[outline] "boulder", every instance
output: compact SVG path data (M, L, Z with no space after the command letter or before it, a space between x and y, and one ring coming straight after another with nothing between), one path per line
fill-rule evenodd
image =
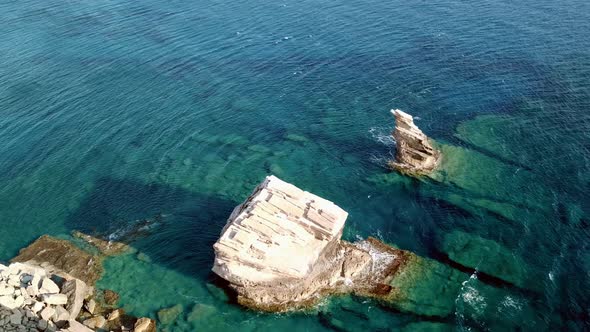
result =
M10 323L14 325L20 325L22 322L23 316L21 312L17 310L13 310L12 314L10 316Z
M90 318L83 321L83 324L88 327L92 329L99 329L105 326L106 322L106 319L102 316L96 316L91 318Z
M42 294L41 296L41 300L47 304L52 305L63 305L67 304L68 300L68 297L64 294Z
M91 314L94 314L96 309L96 301L93 299L91 299L87 301L84 306L87 311Z
M158 317L158 320L163 324L170 324L174 322L183 311L183 309L182 305L178 304L176 305L168 308L162 309L157 313Z
M60 322L68 321L70 318L70 313L62 306L56 306L55 309L55 313L52 320L53 321L57 323Z
M39 315L41 318L47 321L49 321L54 315L56 311L53 307L49 306L48 306L41 310L41 311Z
M105 304L110 305L115 305L119 299L119 295L117 292L110 290L104 290L103 293L103 297Z
M64 283L61 290L61 293L66 295L68 299L68 303L65 309L69 312L70 318L75 319L79 314L84 303L85 298L89 295L90 291L89 287L82 281L77 279L73 279L65 282Z
M44 319L40 319L37 323L37 328L40 330L45 331L47 329L48 325L48 321Z
M116 309L109 313L109 314L107 318L107 321L111 321L115 320L120 319L121 316L124 315L124 311L121 309Z
M201 321L208 318L209 317L216 315L217 311L217 309L213 306L205 304L197 303L190 312L187 317L187 321L191 322L196 321Z
M140 318L135 323L133 331L136 332L156 332L156 323L154 320L147 318Z
M37 313L44 308L44 304L41 302L36 302L31 306L31 310L33 313Z
M6 285L0 284L0 296L9 295L15 294L14 293L14 287L11 287Z
M438 166L442 153L433 147L428 137L414 124L412 116L400 110L390 110L396 119L396 126L392 135L396 142L396 156L395 160L388 163L389 167L405 174L414 175L428 174Z
M15 300L12 296L13 295L7 295L3 296L0 296L0 307L3 307L12 310L18 308L18 306Z
M41 283L41 286L40 293L44 294L47 293L59 293L60 289L55 282L48 278L44 278Z

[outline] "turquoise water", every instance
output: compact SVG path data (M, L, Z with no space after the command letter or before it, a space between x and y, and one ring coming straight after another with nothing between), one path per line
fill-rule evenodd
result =
M154 222L149 234L132 240L135 253L109 259L100 285L121 292L120 304L133 314L155 317L158 310L180 304L183 310L174 323L159 325L169 331L374 330L378 331L499 330L590 330L590 26L590 4L586 1L371 1L344 0L262 1L25 1L0 1L0 261L5 261L41 234L64 236L75 230L121 238L146 218ZM250 312L230 303L211 278L212 247L229 213L269 173L331 200L350 212L344 236L351 240L372 235L441 263L454 276L447 287L436 282L417 284L415 291L423 300L404 312L351 296L330 300L308 313L273 315ZM440 172L420 182L388 172L384 166L395 146L388 136L394 125L388 109L397 107L418 117L415 123L440 143L446 158ZM427 314L432 304L452 308L444 318Z

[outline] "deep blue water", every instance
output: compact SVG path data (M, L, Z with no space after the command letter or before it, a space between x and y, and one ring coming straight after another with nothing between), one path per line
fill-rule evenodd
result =
M155 317L157 310L181 303L185 312L167 331L274 330L312 331L325 329L357 330L589 330L590 322L590 2L578 0L554 1L359 1L355 0L251 1L24 1L0 1L0 261L6 261L38 236L46 233L62 237L74 230L117 237L145 219L157 221L150 234L131 243L139 253L108 259L106 276L98 284L121 292L121 303L130 313ZM268 173L332 200L351 213L344 233L347 240L371 235L466 272L461 292L452 300L431 294L432 302L451 300L456 304L452 314L442 318L391 310L376 303L348 297L328 301L311 313L282 315L257 314L229 304L211 281L212 247L228 215ZM391 108L399 108L417 117L416 124L444 147L445 163L434 179L413 180L388 172L384 164L393 153Z

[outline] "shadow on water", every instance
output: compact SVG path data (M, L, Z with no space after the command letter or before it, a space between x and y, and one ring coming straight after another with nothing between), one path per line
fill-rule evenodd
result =
M199 276L204 279L208 277L214 255L212 246L219 236L220 232L232 210L238 203L216 196L192 192L181 188L155 183L146 184L124 179L102 178L96 182L93 190L82 202L76 212L69 216L65 224L69 229L130 243L138 251L148 256L152 262L191 276Z

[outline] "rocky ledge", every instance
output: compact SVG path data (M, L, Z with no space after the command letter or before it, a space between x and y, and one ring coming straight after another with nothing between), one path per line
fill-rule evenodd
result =
M213 270L218 275L229 282L231 287L237 292L237 299L240 304L257 310L278 312L306 307L314 304L329 294L352 293L371 297L388 298L392 292L391 281L408 257L407 252L390 247L373 238L354 243L341 240L342 231L348 214L334 203L302 190L273 176L269 176L259 185L245 202L235 208L214 247L216 255Z
M392 134L396 142L396 148L397 148L395 161L388 162L389 167L405 174L414 175L420 175L430 173L438 166L441 156L441 152L433 147L428 137L414 124L412 116L400 110L390 110L396 119L396 127Z
M102 272L101 259L82 250L69 241L43 236L27 247L23 249L8 267L0 263L0 331L12 332L54 331L73 332L110 331L156 332L155 320L147 318L138 318L128 315L121 309L113 307L115 301L110 300L116 293L109 291L95 291L94 284Z

